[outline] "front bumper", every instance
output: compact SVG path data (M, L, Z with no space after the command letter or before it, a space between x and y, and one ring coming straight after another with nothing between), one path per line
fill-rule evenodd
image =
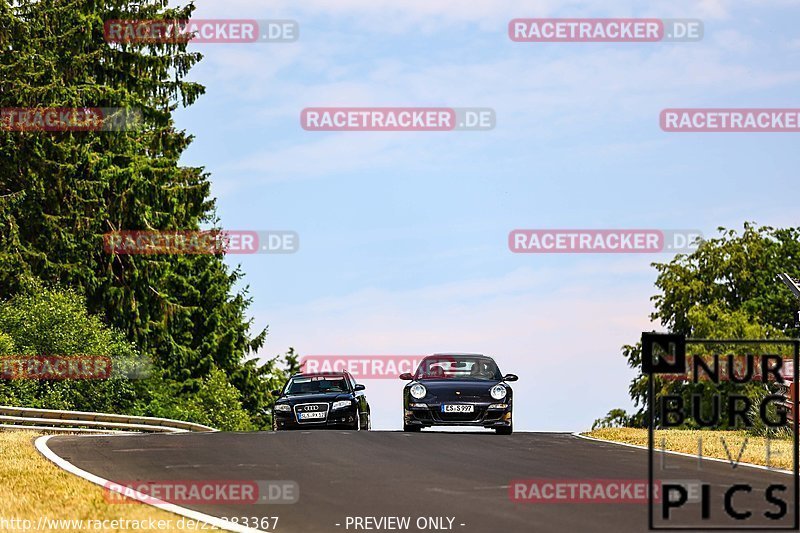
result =
M317 421L308 421L298 422L294 409L290 412L273 411L274 426L276 430L305 429L332 429L357 427L358 421L357 406L354 405L350 407L341 408L336 410L328 411L326 419Z
M470 426L490 428L499 428L512 426L512 406L509 402L504 409L496 408L489 409L490 403L484 402L444 402L448 403L457 403L474 405L474 413L448 413L442 412L442 402L417 402L413 404L407 404L404 409L404 425L411 426L429 427L434 426Z

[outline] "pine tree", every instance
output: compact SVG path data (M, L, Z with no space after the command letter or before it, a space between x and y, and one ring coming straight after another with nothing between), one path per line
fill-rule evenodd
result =
M74 288L84 295L90 311L101 314L112 325L121 329L140 349L153 356L168 378L183 382L189 392L216 367L222 370L241 392L245 408L256 418L269 401L268 383L273 367L244 361L263 344L267 330L254 335L245 313L250 302L246 289L234 293L234 285L242 279L242 271L225 266L222 255L110 255L103 250L103 233L119 230L195 230L217 224L214 199L210 195L209 175L202 168L181 166L178 160L193 138L175 127L171 114L180 106L190 106L204 91L204 86L186 79L190 70L203 56L187 49L186 43L142 44L108 44L104 38L104 21L112 19L189 20L194 7L168 8L166 0L16 0L0 0L0 107L80 107L123 108L141 111L142 125L132 131L62 132L0 131L0 298L14 294L18 278L29 272L50 284Z

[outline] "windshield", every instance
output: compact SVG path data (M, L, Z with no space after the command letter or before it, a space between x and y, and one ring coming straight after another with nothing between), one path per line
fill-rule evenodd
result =
M287 386L285 394L290 395L308 394L337 392L345 392L349 391L345 376L299 376L291 379Z
M494 361L488 358L465 357L459 356L443 356L423 360L416 372L415 379L449 379L472 380L487 380L498 381L502 379L502 375Z

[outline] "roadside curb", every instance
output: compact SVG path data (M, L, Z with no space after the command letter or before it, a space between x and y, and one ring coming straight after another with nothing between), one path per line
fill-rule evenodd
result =
M265 533L261 530L246 527L209 515L154 498L138 491L125 491L124 495L141 503L197 521L202 522L222 530L243 533ZM90 473L81 469L57 455L46 444L54 435L40 436L35 441L35 447L42 455L62 469L86 480L102 487L106 490L112 490L123 495L122 491L114 490L115 485L110 481Z

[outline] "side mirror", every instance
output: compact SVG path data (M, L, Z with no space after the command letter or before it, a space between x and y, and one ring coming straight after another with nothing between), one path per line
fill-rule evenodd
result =
M272 390L271 392L272 396L279 397L281 394L281 390Z
M513 374L508 374L503 377L503 381L513 382L518 380L519 378L517 375Z
M403 380L413 380L413 375L410 373L404 373L400 375L399 378Z
M367 388L362 384L356 384L354 388L354 392L355 390L356 392L365 390Z

